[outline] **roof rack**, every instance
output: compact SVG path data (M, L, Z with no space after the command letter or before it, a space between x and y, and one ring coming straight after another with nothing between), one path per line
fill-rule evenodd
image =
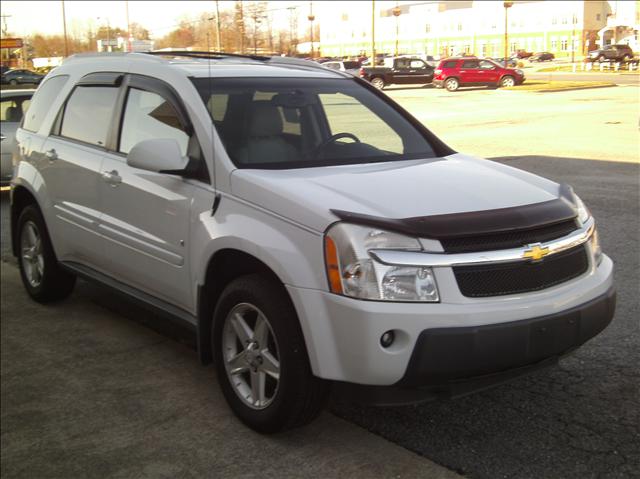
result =
M178 50L172 50L160 51L156 50L154 51L139 52L145 54L157 56L172 56L185 57L209 59L221 59L225 57L244 58L260 61L267 61L272 57L256 55L249 55L220 52L200 51Z
M271 64L297 66L309 68L326 70L326 68L315 62L298 58L274 56L253 55L219 52L195 51L184 50L166 51L156 51L139 52L146 54L156 56L171 56L192 58L205 59L222 59L226 57L231 58L244 58L262 62L268 62Z

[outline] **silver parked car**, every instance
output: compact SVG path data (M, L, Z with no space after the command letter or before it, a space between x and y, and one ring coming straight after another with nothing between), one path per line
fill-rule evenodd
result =
M3 186L8 184L12 176L12 152L14 141L15 133L21 122L24 114L29 106L31 99L35 90L10 90L0 92L0 150L1 154L0 171L0 184Z

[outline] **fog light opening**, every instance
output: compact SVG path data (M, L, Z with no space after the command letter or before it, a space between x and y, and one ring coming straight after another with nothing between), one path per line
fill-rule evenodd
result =
M391 346L393 343L395 339L395 334L393 330L390 330L384 333L383 333L380 339L380 343L383 348L387 348Z

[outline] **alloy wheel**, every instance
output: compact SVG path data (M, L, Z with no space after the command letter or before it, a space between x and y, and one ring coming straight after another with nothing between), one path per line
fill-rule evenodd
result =
M35 288L41 285L44 273L44 257L42 249L42 240L37 227L32 221L26 221L22 229L21 240L21 260L25 275L30 285Z
M249 303L241 303L232 308L225 319L222 335L222 355L225 369L232 387L237 396L249 407L255 409L263 409L269 406L277 395L280 379L280 358L277 341L267 317L255 306Z

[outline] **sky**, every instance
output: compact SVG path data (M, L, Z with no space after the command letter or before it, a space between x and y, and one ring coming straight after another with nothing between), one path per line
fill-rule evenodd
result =
M149 30L153 38L162 37L174 29L181 19L197 18L202 12L215 12L215 2L211 0L205 1L135 1L128 1L130 23L139 23ZM0 4L2 15L11 15L6 19L8 30L18 36L32 35L36 33L51 34L63 34L62 2L57 0L47 1L2 1ZM65 3L67 30L71 35L87 31L90 26L93 31L108 22L111 26L126 29L126 1L67 1ZM270 1L268 7L274 14L286 22L288 15L286 7L297 6L302 18L308 15L309 2L299 1ZM233 9L235 1L219 1L220 11ZM314 10L321 10L328 7L330 2L316 2L314 4Z

